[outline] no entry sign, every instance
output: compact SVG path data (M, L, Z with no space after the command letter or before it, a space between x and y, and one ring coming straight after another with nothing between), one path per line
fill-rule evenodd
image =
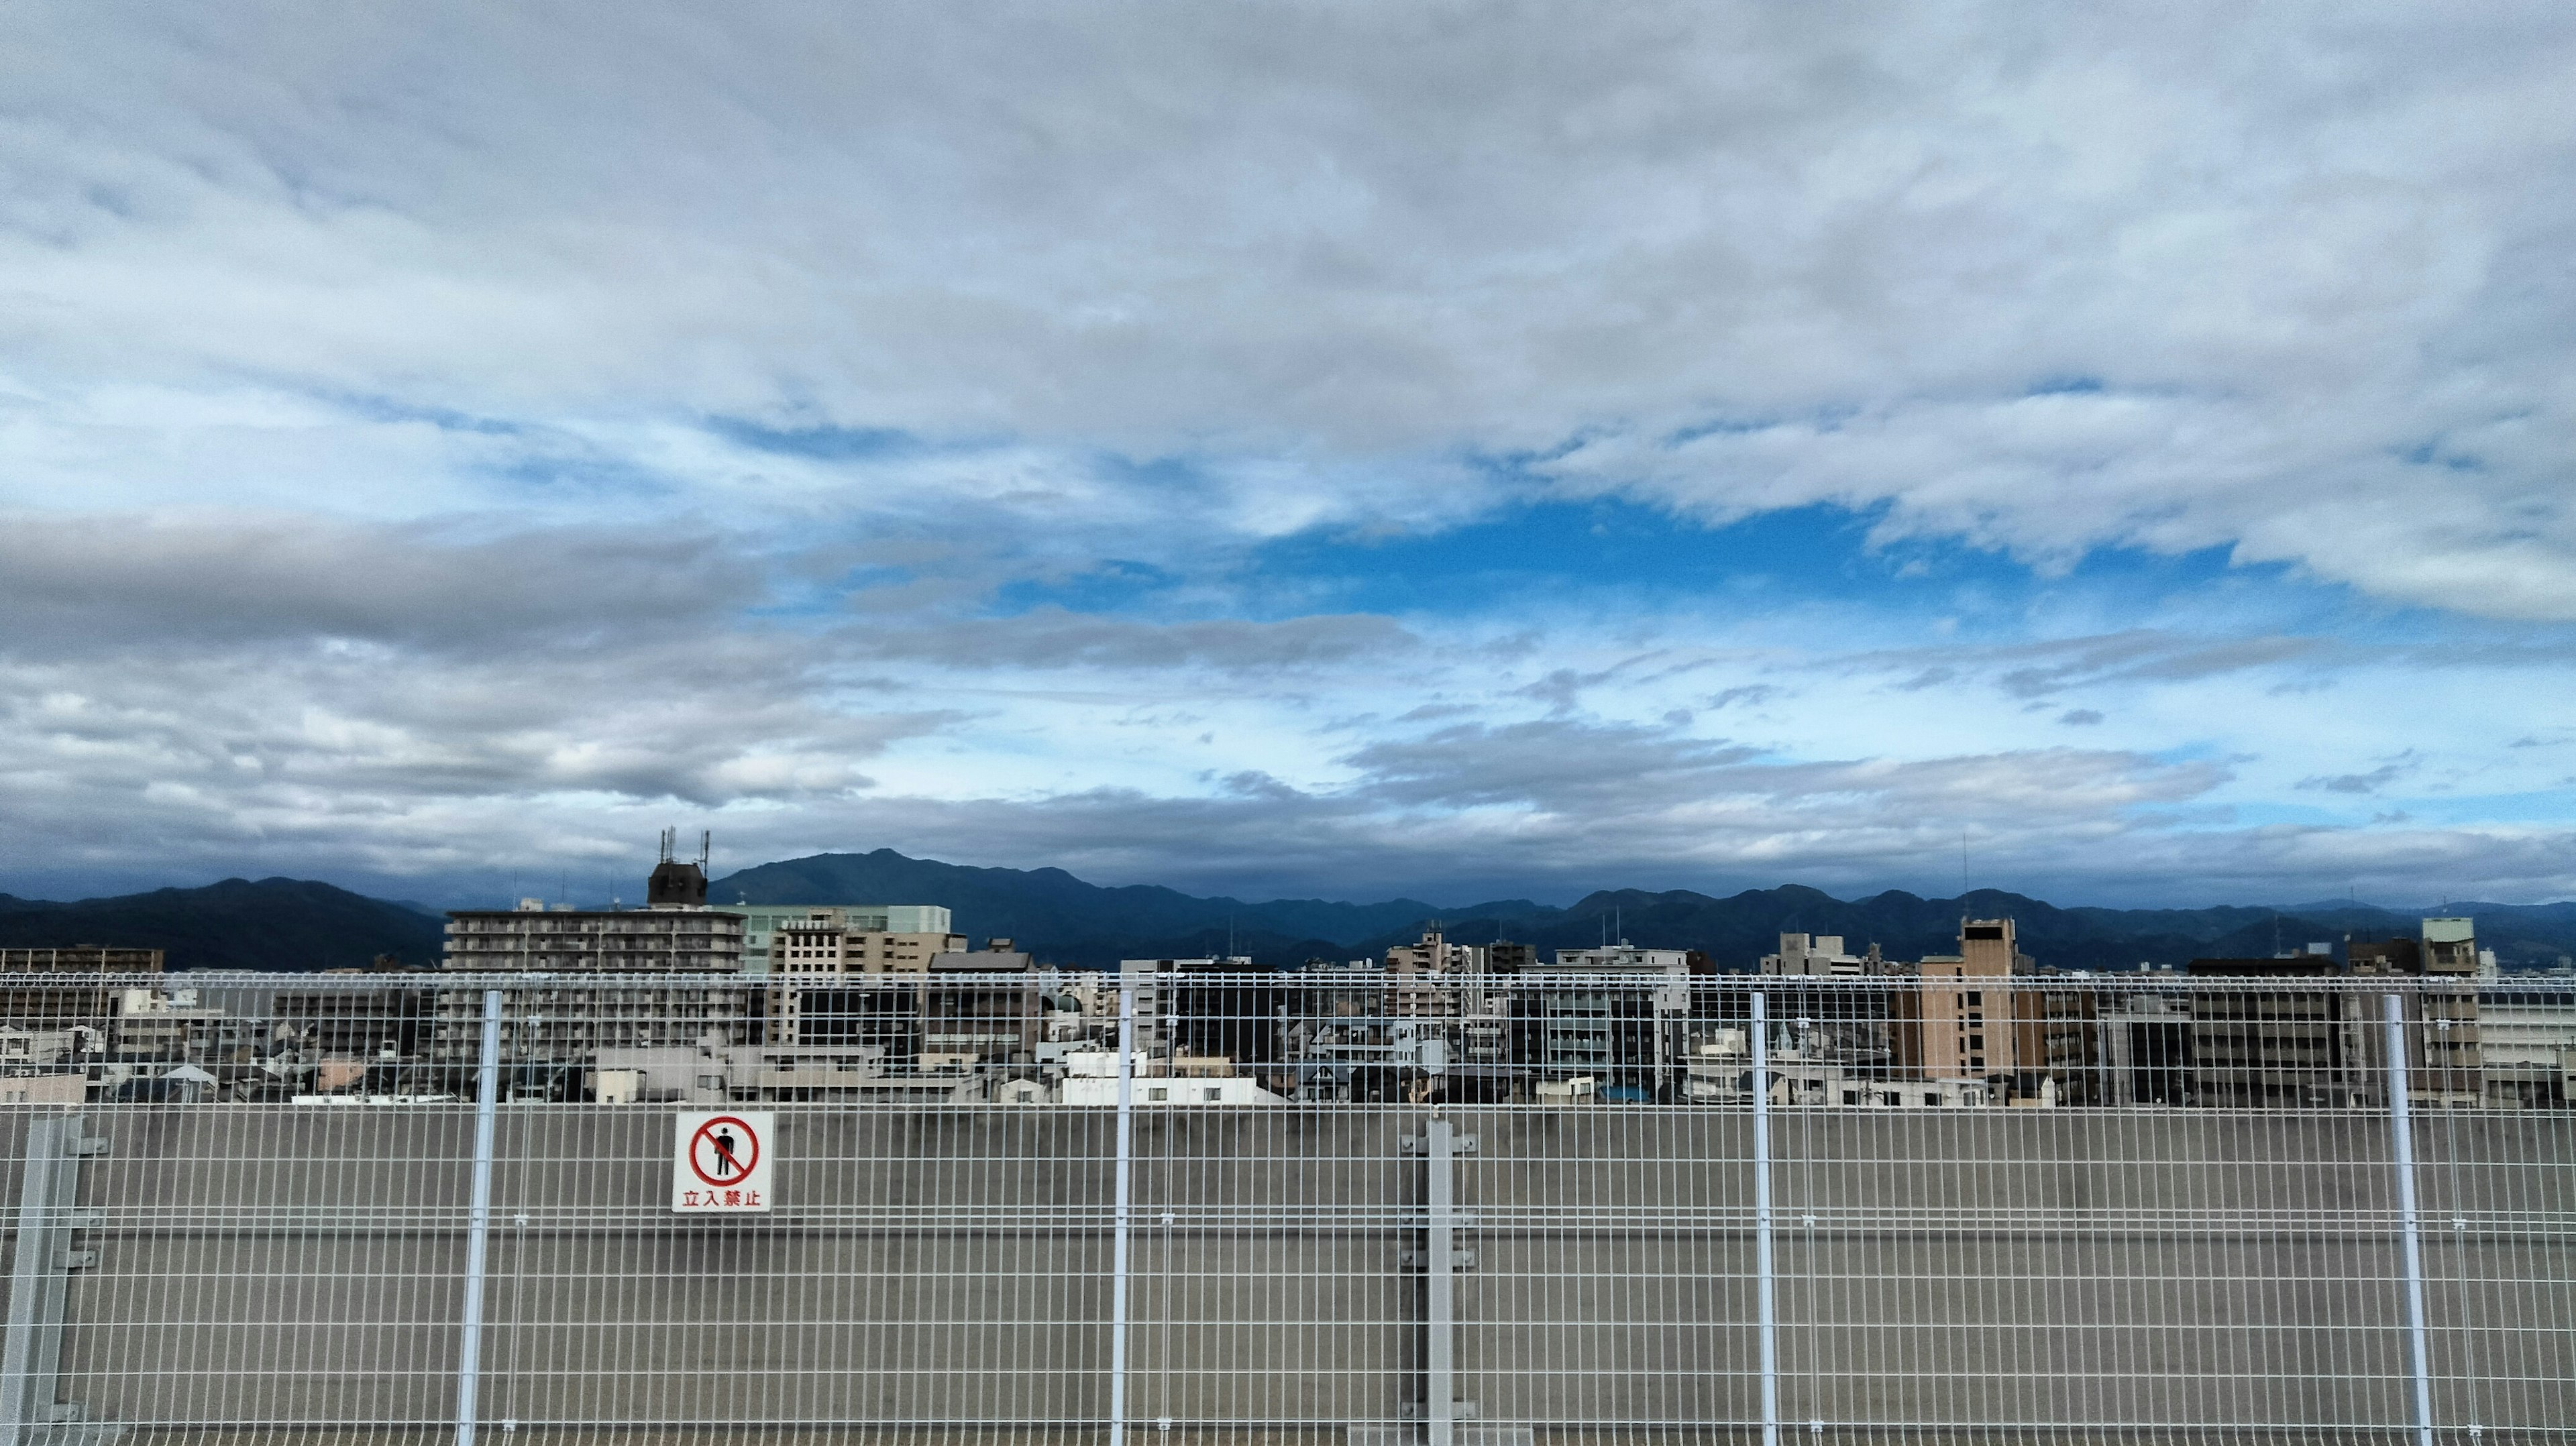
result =
M771 1179L775 1153L772 1112L746 1111L719 1113L684 1113L677 1117L671 1208L678 1213L767 1213L772 1207Z

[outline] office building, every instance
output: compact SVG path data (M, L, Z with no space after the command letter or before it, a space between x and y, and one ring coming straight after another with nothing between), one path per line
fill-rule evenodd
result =
M2421 986L2402 992L2412 1102L2427 1108L2471 1108L2484 1104L2479 991L2480 961L2472 918L2436 917L2421 920L2418 936L2346 943L2349 972L2356 977L2421 981ZM2375 1089L2371 1098L2385 1098Z
M2246 1109L2314 1108L2355 1103L2356 1055L2370 1033L2348 1027L2362 1022L2344 991L2301 986L2302 981L2333 978L2342 972L2330 956L2298 954L2272 958L2203 958L2190 961L2185 971L2198 985L2190 995L2191 1104L2203 1107Z

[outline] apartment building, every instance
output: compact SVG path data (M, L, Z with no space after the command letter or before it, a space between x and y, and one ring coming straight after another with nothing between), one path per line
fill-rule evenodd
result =
M1686 1058L1692 955L1689 951L1639 948L1624 941L1612 946L1557 951L1556 970L1562 973L1602 976L1576 985L1554 985L1525 995L1524 1006L1536 1015L1536 1074L1543 1081L1590 1077L1612 1098L1655 1099L1674 1093Z
M125 976L163 974L165 954L162 950L84 944L0 949L0 974L41 977L34 981L0 985L0 1018L30 1028L106 1030L120 1008Z
M578 1063L605 1049L717 1048L753 1043L761 1028L762 1000L755 986L707 980L740 977L743 919L735 913L707 908L703 858L695 863L672 858L667 833L662 857L647 884L648 907L638 910L578 910L523 898L514 910L450 911L442 967L447 973L548 973L559 977L506 990L501 1038L504 1065L534 1067L543 1077L514 1068L509 1088L513 1096L567 1097L579 1091ZM441 1064L469 1063L479 1056L482 993L468 989L442 989L436 1003L431 1057Z

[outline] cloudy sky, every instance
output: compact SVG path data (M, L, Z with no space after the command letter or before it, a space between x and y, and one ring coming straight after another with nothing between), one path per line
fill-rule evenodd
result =
M2576 18L2566 5L1711 6L552 6L18 5L0 19L0 891L49 897L280 872L436 902L633 888L663 825L716 830L720 865L866 848L1253 895L1569 898L1594 886L1954 891L1963 876L2072 903L2537 900L2576 894Z

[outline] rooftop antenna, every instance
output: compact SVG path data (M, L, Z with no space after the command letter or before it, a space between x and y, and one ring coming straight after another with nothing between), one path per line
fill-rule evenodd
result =
M699 863L702 873L711 861L711 830L702 830Z
M659 839L659 851L658 862L666 863L672 861L675 849L676 829L667 826L661 832Z

